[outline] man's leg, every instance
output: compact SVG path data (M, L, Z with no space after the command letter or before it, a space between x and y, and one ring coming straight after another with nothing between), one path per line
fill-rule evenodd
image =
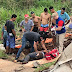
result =
M18 51L18 52L16 56L16 60L19 58L20 54L23 50L25 48L26 42L27 41L24 35L23 34L22 42L22 46Z
M31 53L30 53L23 59L23 63L26 63L30 60L34 60L36 57L37 53L35 52Z
M14 50L15 46L15 37L13 36L11 37L10 38L10 54L12 54Z
M59 47L59 34L56 34L56 46Z
M62 53L63 49L63 44L65 36L65 33L61 34L59 36L59 52Z
M11 37L7 36L6 47L6 53L9 54L9 38Z

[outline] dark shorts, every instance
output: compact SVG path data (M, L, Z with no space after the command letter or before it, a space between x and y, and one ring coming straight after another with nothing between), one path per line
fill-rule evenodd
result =
M13 36L9 36L8 34L7 38L6 45L7 46L11 48L15 48L15 37Z
M38 32L38 27L34 27L33 30L34 32Z

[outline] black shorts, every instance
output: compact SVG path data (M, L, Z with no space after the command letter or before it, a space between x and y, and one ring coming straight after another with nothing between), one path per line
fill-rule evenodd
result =
M34 27L33 30L34 32L38 32L38 27Z

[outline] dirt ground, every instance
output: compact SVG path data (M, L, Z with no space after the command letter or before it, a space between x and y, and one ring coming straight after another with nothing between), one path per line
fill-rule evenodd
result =
M0 72L34 72L34 69L32 68L26 67L23 65L19 64L9 61L0 59Z

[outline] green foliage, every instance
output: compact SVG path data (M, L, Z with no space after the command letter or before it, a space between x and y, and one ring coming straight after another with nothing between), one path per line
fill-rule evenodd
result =
M5 51L0 50L0 58L7 58L8 56L3 52Z
M1 33L2 26L6 23L6 20L8 20L12 17L10 16L15 13L17 15L17 19L15 23L15 27L18 28L16 27L18 23L19 25L20 23L24 18L24 14L29 14L29 16L31 16L30 13L32 11L34 11L36 15L40 16L40 15L43 11L45 7L50 8L48 7L53 6L56 11L62 9L60 8L65 7L66 8L66 12L68 12L70 16L71 13L69 12L71 11L70 8L72 4L72 1L63 2L65 1L62 2L62 0L57 0L55 3L54 0L0 0L0 35ZM50 13L49 9L48 12Z

